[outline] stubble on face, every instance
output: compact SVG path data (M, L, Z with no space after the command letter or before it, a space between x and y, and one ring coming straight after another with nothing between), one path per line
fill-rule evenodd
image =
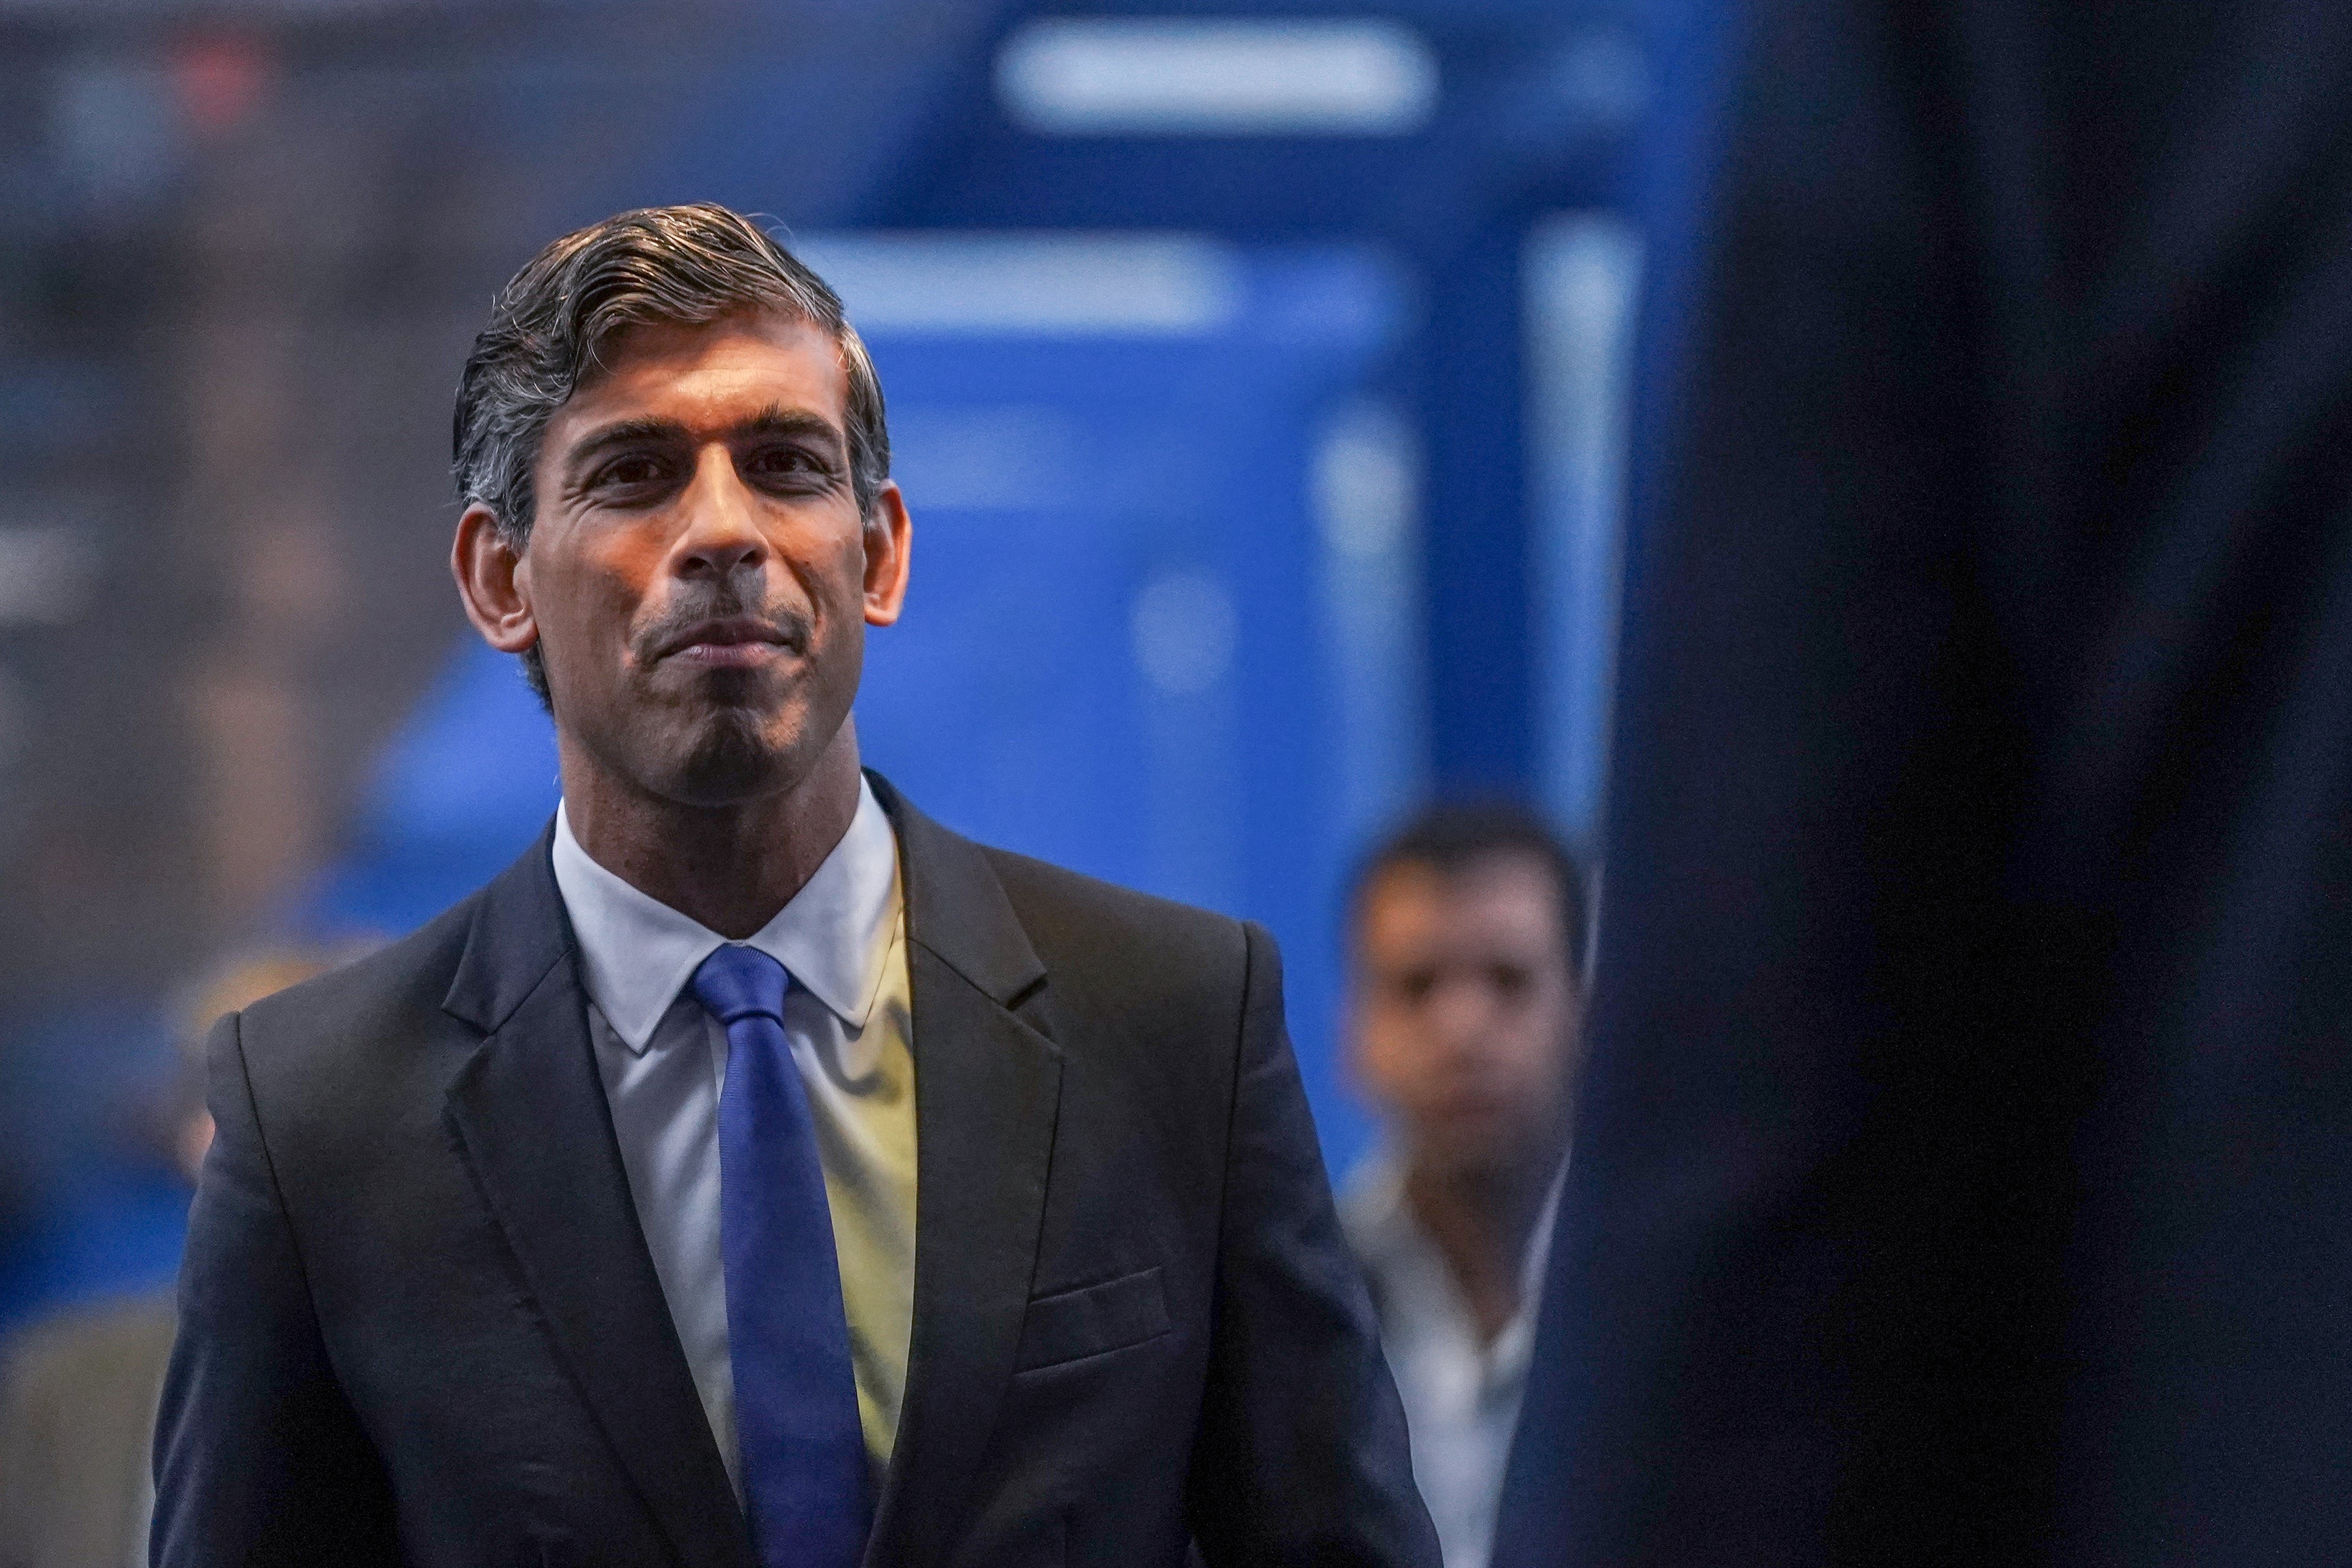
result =
M681 641L708 622L755 620L765 625L790 659L791 668L693 670L684 692L671 694L671 710L686 731L669 751L673 770L667 791L689 802L718 804L748 798L792 783L791 759L801 750L812 703L794 703L793 687L819 678L812 664L817 629L814 616L799 604L751 604L737 580L730 578L708 588L687 588L633 631L629 640L631 664L645 673L676 655Z

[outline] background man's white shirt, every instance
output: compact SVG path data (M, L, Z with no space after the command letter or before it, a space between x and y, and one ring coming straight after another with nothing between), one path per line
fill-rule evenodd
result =
M1353 1176L1340 1210L1344 1228L1365 1273L1380 1319L1383 1347L1407 1416L1414 1476L1438 1534L1445 1568L1487 1568L1509 1449L1531 1361L1534 1326L1559 1195L1557 1177L1531 1237L1523 1264L1520 1311L1490 1343L1486 1343L1444 1256L1415 1217L1406 1197L1402 1167L1391 1155L1377 1153Z
M862 780L857 812L842 841L790 903L744 944L774 956L792 976L784 1026L813 1113L833 1223L865 1440L877 1476L891 1453L904 1390L912 1313L917 1159L910 998L897 843L887 816ZM697 967L726 940L598 865L579 845L560 806L552 853L554 874L580 946L594 1048L636 1211L690 1369L730 1479L741 1490L719 1225L720 1171L716 1114L729 1052L725 1030L685 988Z

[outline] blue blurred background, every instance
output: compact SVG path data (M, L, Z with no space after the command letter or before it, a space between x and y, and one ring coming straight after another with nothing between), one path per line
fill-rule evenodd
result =
M918 542L908 616L874 640L857 716L868 760L951 827L1103 876L1267 922L1285 946L1293 1032L1333 1168L1360 1157L1372 1132L1333 1057L1342 881L1370 836L1431 794L1522 793L1586 842L1596 826L1615 632L1626 357L1642 269L1633 160L1672 29L1644 3L1057 7L950 0L746 5L320 4L58 5L0 0L0 1327L82 1298L152 1287L174 1267L185 1194L152 1130L177 1073L193 979L227 956L285 940L401 933L473 888L531 840L556 797L551 732L511 664L469 639L447 581L447 421L457 370L493 289L545 239L623 206L709 198L772 216L844 297L879 364Z

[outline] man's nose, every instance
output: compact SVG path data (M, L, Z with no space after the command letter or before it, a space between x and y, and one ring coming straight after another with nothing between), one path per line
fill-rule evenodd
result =
M762 566L768 554L768 543L759 528L757 505L735 467L731 452L716 444L698 455L694 476L678 501L686 524L672 555L674 567L680 576L713 576L723 580L740 568Z
M1450 977L1434 988L1430 999L1428 1015L1437 1035L1450 1050L1474 1049L1482 1043L1493 1023L1492 999L1486 988L1472 978Z

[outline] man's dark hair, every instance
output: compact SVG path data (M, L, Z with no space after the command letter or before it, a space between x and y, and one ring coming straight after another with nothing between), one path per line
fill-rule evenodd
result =
M462 503L488 507L504 538L519 550L527 545L536 513L533 471L545 429L554 413L599 365L599 353L618 331L656 323L698 326L742 310L771 309L814 324L835 342L847 380L846 415L852 490L860 516L868 516L890 467L884 399L870 357L831 288L753 221L721 205L694 204L625 212L555 240L522 267L494 299L489 323L478 336L460 379L453 431L455 479ZM526 677L546 701L543 664L536 645L524 655Z
M1360 924L1370 891L1382 876L1407 866L1426 867L1442 874L1454 874L1495 858L1519 857L1534 860L1549 872L1556 887L1562 935L1572 973L1582 974L1587 936L1587 891L1584 874L1574 855L1535 812L1511 800L1437 803L1422 810L1375 846L1358 864L1349 885L1347 908L1351 932Z

